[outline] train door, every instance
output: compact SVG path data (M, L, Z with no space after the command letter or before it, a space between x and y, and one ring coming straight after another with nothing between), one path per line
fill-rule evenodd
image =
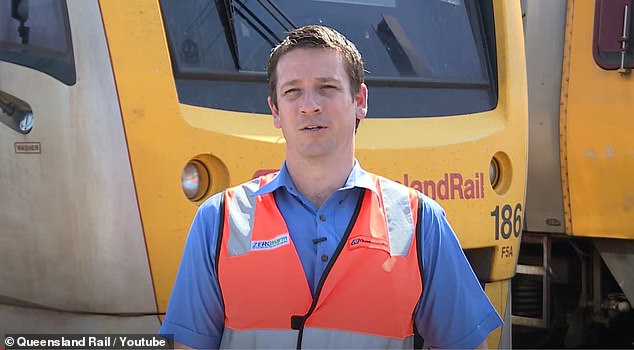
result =
M96 1L75 1L47 0L31 1L1 0L0 5L0 98L2 109L0 116L0 242L0 328L6 333L72 331L76 333L125 330L129 332L153 332L159 324L124 132L99 6Z

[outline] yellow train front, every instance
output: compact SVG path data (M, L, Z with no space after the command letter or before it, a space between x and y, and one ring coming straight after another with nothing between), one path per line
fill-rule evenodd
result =
M491 301L507 322L487 339L491 347L510 345L510 279L514 275L523 220L527 153L527 105L525 67L520 5L507 0L440 0L418 1L379 0L231 1L77 1L44 0L7 2L7 35L0 37L0 92L4 106L1 120L0 187L2 241L0 256L9 263L0 268L4 282L0 286L0 329L10 332L155 332L165 311L191 219L200 203L213 194L282 165L285 139L273 126L266 102L267 84L264 70L269 51L289 29L312 22L332 26L356 43L364 58L369 89L369 117L361 122L357 137L357 157L365 168L417 189L441 203Z

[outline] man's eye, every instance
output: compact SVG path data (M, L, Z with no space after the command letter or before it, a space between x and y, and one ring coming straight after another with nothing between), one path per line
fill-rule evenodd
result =
M333 85L324 85L323 84L322 89L337 89L337 87Z
M291 88L293 89L289 89L284 91L284 95L295 94L299 92L299 89L295 88Z

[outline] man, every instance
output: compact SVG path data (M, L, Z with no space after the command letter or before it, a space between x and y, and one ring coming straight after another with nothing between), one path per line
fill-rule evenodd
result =
M173 334L177 343L196 348L296 348L412 348L414 326L430 346L442 348L464 348L485 347L485 337L502 323L477 281L440 206L421 194L389 180L365 172L354 158L356 125L367 113L368 90L364 83L362 59L354 45L334 30L320 26L307 26L295 30L273 51L269 60L269 103L275 127L281 128L286 140L286 159L277 175L260 178L213 196L201 206L193 222L166 316L160 334Z

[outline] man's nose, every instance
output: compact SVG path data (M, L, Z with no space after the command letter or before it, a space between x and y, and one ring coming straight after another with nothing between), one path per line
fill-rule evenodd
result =
M302 96L301 101L300 110L302 114L308 114L317 113L321 111L319 96L317 93L311 90L306 90Z

